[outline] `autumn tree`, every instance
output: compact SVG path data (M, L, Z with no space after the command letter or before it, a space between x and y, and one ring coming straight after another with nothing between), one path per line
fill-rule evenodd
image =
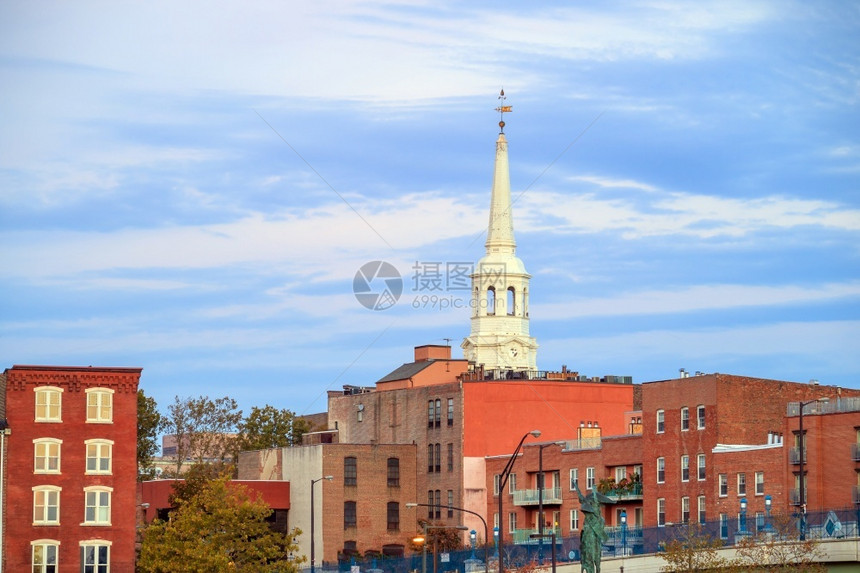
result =
M782 513L769 517L767 527L747 536L736 544L736 562L738 569L777 573L799 572L822 573L828 569L820 562L824 555L818 539L809 538L801 540L796 515Z
M272 510L260 499L252 497L244 486L233 483L225 477L206 481L199 490L189 497L181 500L167 522L157 520L148 526L144 533L138 565L140 573L210 573L214 571L234 571L246 573L265 573L272 572L297 573L299 565L306 560L303 556L291 557L299 552L294 538L301 533L297 528L286 534L273 531L266 521Z
M679 528L677 537L665 543L664 552L659 553L660 557L668 563L660 569L665 573L717 570L730 566L730 562L720 555L718 550L723 547L723 542L707 534L700 524L692 524Z
M176 395L174 403L169 406L165 426L165 432L176 437L175 474L180 475L183 466L188 459L197 464L213 461L225 462L230 459L235 459L237 452L237 433L242 420L242 411L238 409L236 401L228 396L212 400L205 396L182 398Z
M302 435L310 430L310 424L304 419L287 409L278 409L267 404L264 408L254 407L242 423L240 435L240 445L242 450L256 450L297 445L301 443Z
M165 424L165 420L158 411L156 401L151 397L146 396L142 389L137 392L137 418L138 422L137 445L138 480L154 479L155 475L155 469L153 459L159 451L158 436Z

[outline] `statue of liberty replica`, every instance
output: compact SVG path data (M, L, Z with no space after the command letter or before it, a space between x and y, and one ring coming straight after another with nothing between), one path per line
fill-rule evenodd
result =
M574 481L574 486L580 502L581 510L585 514L583 526L581 530L581 542L580 546L581 558L581 572L586 573L600 573L600 565L602 554L602 546L608 537L605 530L605 522L602 515L601 503L615 503L615 501L592 488L587 495L583 495L579 488L578 483Z

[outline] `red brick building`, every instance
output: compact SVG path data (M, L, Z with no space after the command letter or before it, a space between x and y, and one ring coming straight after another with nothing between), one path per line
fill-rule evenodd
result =
M16 365L0 374L1 417L6 420L7 429L3 436L2 491L2 526L3 570L64 573L133 573L135 561L137 396L141 368L22 366Z

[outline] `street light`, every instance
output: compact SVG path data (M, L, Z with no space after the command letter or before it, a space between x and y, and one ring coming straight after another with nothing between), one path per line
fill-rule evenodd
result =
M543 495L545 480L543 469L543 449L553 445L564 445L564 442L550 442L552 443L539 444L539 459L538 484L539 505L538 516L538 529L539 539L538 558L539 564L543 564L543 545L544 533L543 528L544 524L543 511Z
M310 520L310 565L311 573L315 573L315 525L314 518L315 514L314 493L314 485L318 482L325 480L331 481L334 477L330 475L316 479L312 479L310 486L310 501L311 505Z
M746 530L746 521L747 501L746 497L742 497L740 501L740 532L745 534Z
M450 509L470 514L479 518L484 526L485 534L485 544L489 542L489 532L488 525L484 517L479 513L468 509L452 506L448 506ZM435 507L434 505L428 504L410 502L405 504L406 508L425 507ZM488 550L485 550L485 572L488 573L489 569L488 568L489 557ZM473 542L473 556L474 554L474 540ZM494 535L497 535L497 531L494 530Z
M765 530L770 530L771 528L770 520L770 516L772 504L772 498L770 495L766 495L765 498L766 520L765 526Z
M799 402L799 432L798 439L800 463L799 484L799 502L801 510L800 521L800 530L799 537L801 541L805 540L805 526L806 504L805 481L805 473L804 469L805 461L805 444L803 424L803 414L805 406L813 403L822 402L828 402L830 398L822 397L817 399L803 402Z
M476 530L472 529L470 532L471 554L471 558L472 560L476 560L475 548L476 544L476 538L477 534Z
M532 430L523 436L499 477L498 513L499 517L499 534L498 538L499 546L499 565L498 569L499 573L504 573L504 568L503 549L501 546L503 543L503 532L502 528L504 519L503 516L503 506L504 488L507 483L510 474L513 468L513 466L525 440L530 435L536 438L540 437L541 433L539 430Z
M620 569L620 573L623 573L624 569L624 558L626 555L627 533L627 514L625 509L622 509L619 514L621 525L622 547L622 559Z

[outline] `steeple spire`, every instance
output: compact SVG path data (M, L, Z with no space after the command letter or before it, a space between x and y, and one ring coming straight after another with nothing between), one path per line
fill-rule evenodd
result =
M501 371L531 371L537 369L536 358L537 342L529 333L529 276L523 263L515 254L516 244L514 240L507 141L503 131L506 122L499 120L500 132L496 142L496 151L485 256L479 260L472 275L472 303L471 334L461 344L466 359L485 370ZM499 97L501 104L496 109L501 115L512 110L512 106L504 105L505 96L503 89Z

